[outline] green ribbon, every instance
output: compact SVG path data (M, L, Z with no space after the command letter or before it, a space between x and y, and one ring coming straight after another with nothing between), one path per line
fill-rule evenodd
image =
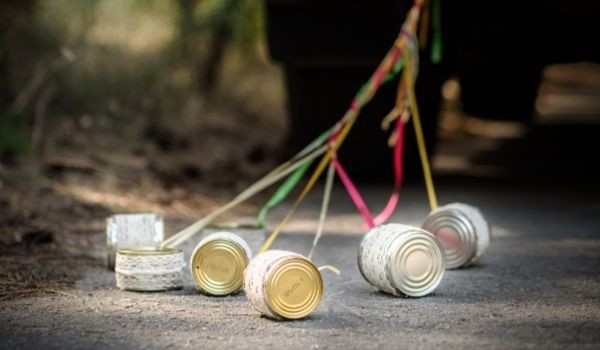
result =
M288 177L277 190L273 195L261 209L257 217L257 225L260 227L264 227L266 217L270 209L276 206L282 202L296 186L308 169L312 165L313 161L309 161L300 167L291 174ZM335 128L331 128L323 133L309 144L309 145L306 149L313 147L317 147L323 144L331 134Z
M405 63L405 57L403 54L400 59L396 62L391 71L387 73L383 80L384 84L390 81L400 72L403 67Z
M433 27L434 31L431 50L431 61L436 64L440 63L442 59L442 38L441 15L441 4L440 0L433 0L433 11L432 15L433 19Z

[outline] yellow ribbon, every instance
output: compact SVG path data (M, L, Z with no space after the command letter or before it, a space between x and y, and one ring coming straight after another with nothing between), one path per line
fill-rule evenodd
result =
M424 138L415 94L412 79L412 62L409 55L407 55L407 61L403 77L406 83L409 102L412 115L413 123L420 157L426 186L429 203L432 211L438 208L437 198L431 172Z
M344 125L333 144L330 147L319 163L308 182L288 213L263 244L259 252L260 253L264 252L269 249L273 242L277 237L285 226L297 208L313 187L333 156L339 148L348 134L354 123L358 115L358 111L352 108L349 113L346 124Z

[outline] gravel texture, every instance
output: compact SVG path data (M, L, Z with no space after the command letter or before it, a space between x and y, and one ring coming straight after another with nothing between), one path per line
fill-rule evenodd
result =
M325 235L317 251L315 261L317 265L332 264L343 270L341 276L323 272L326 285L324 298L315 312L304 320L281 322L264 318L252 309L242 293L226 297L211 297L198 294L193 287L189 275L183 290L160 293L140 293L119 291L114 285L114 275L102 266L103 247L99 245L92 251L82 253L82 258L95 261L70 289L59 289L44 295L7 300L0 303L0 349L41 348L50 349L83 348L114 349L153 348L248 348L325 349L350 348L367 349L428 348L600 348L600 201L597 191L539 185L509 185L498 182L450 182L439 187L440 203L459 201L479 207L492 225L492 244L478 265L466 269L448 271L440 287L431 295L421 298L399 298L379 293L360 277L356 263L356 255L361 233L366 232L341 189L336 190ZM275 247L307 254L312 241L311 229L318 214L320 195L313 195L288 229L276 242ZM403 191L401 205L392 221L418 225L428 213L424 191L416 186ZM388 188L366 188L366 198L377 205L386 199ZM283 214L283 208L273 212L272 220ZM64 262L77 265L76 258Z

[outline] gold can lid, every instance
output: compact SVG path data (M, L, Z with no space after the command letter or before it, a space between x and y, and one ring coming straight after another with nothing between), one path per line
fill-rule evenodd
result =
M176 248L162 248L154 246L146 246L144 247L126 248L118 249L117 252L118 254L127 255L141 255L145 256L152 255L167 255L181 253L183 250Z
M237 291L242 287L243 281L243 272L249 263L249 259L245 251L240 245L233 241L228 239L214 239L203 244L194 251L191 260L191 269L193 277L197 287L202 291L208 294L218 296L231 294Z
M286 319L300 319L310 314L318 306L323 294L323 281L320 272L309 260L298 257L284 259L275 266L267 278L265 286L266 298L266 302L268 306L273 312Z

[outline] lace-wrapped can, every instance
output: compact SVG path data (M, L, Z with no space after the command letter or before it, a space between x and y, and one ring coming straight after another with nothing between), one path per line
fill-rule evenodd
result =
M122 248L128 248L148 246L153 246L160 242L164 239L164 227L162 218L154 214L118 214L107 218L106 234L107 238L107 266L110 270L114 270L115 264L116 250Z
M237 235L230 232L221 231L213 233L209 235L199 242L191 256L190 261L190 269L197 289L206 294L218 296L231 294L240 290L243 284L243 273L247 266L252 256L252 252L246 241Z
M422 228L435 235L441 243L444 249L446 258L446 267L449 269L459 268L471 264L480 258L489 246L491 238L491 232L488 223L478 209L470 205L459 203L452 203L439 208L428 215L422 226Z
M182 275L185 264L183 260L183 254L180 249L170 248L161 249L153 247L118 249L116 255L115 277L117 287L124 290L141 291L161 291L173 289L179 289L183 287Z
M261 254L251 260L244 274L244 290L247 297L255 309L265 316L276 319L298 319L306 317L316 309L323 295L323 282L320 272L312 262L301 255L287 251L277 250L272 250Z
M397 296L404 296L419 297L429 294L438 287L444 275L445 269L445 260L442 245L433 235L419 228L400 224L388 224L375 227L366 234L360 245L358 255L358 266L361 274L367 281L382 291Z

